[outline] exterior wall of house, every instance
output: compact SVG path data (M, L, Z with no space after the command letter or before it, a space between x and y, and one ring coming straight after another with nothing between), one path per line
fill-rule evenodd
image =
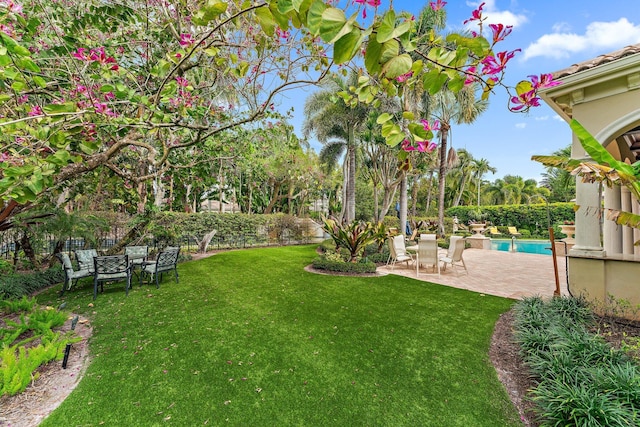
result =
M584 183L578 178L576 192L576 204L580 207L576 213L576 243L568 254L569 286L574 295L583 295L590 299L605 302L609 297L640 307L640 248L632 244L640 234L628 227L622 227L606 219L602 206L636 212L638 203L625 188L604 189L598 184ZM548 104L567 121L575 119L579 122L618 159L629 156L622 151L628 150L626 145L620 147L615 139L624 133L640 125L640 55L636 54L598 65L589 66L589 61L576 67L581 72L571 73L561 73L564 84L550 89L543 97ZM575 134L572 141L572 158L581 159L588 158ZM626 317L633 317L631 310ZM601 64L595 59L592 64Z

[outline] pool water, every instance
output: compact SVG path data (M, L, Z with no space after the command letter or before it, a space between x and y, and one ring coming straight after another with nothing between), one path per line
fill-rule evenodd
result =
M538 240L521 240L515 239L513 242L514 250L517 252L536 254L552 255L551 247L550 241ZM491 239L491 250L512 251L512 240Z

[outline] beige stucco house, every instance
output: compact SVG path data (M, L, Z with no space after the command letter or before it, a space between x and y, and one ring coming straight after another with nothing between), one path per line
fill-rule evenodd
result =
M576 119L617 159L633 163L640 159L640 43L572 66L566 69L553 73L555 79L561 81L561 85L546 89L540 94L544 101L567 122ZM608 188L597 183L584 183L578 178L576 192L576 231L575 244L568 254L568 273L570 290L574 295L583 294L589 298L603 301L610 295L627 301L634 305L640 305L640 247L633 244L640 239L640 230L618 225L605 218L603 207L619 209L640 214L640 204L625 187ZM572 144L572 157L578 159L589 159L574 134Z

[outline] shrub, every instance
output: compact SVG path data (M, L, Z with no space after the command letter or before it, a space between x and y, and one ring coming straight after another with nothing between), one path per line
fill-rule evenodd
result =
M521 348L521 355L539 383L532 392L542 426L568 425L573 426L619 426L636 425L640 417L640 379L637 368L621 350L613 349L601 336L588 332L595 322L585 298L554 298L547 302L536 296L524 300L515 305L515 337Z
M315 258L312 264L315 269L347 273L375 273L377 268L375 263L368 261L361 260L361 261L355 263L335 260L325 256L322 256Z
M21 274L17 273L1 277L0 280L0 299L8 299L15 300L39 290L64 281L64 273L59 265L47 270Z

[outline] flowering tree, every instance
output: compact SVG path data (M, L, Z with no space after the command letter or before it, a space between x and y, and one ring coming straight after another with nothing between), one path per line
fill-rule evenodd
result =
M277 94L300 85L318 82L336 64L347 64L364 49L364 71L354 89L342 96L349 105L359 102L376 103L379 95L394 96L406 86L420 85L432 94L446 87L455 93L471 82L478 82L484 89L478 96L486 98L501 83L505 67L516 52L494 52L494 46L510 33L510 27L492 26L489 40L482 35L482 5L475 11L471 20L480 24L480 31L470 36L453 35L443 38L434 35L427 51L417 51L413 19L409 13L379 10L380 0L357 0L345 3L342 9L329 0L261 0L252 2L135 0L116 4L99 1L54 0L47 2L29 1L22 5L8 0L0 0L0 140L0 197L5 203L0 215L0 229L7 226L7 219L46 192L58 192L77 176L105 166L129 183L138 183L162 174L172 166L174 155L226 131L270 116ZM409 110L399 120L383 114L379 119L388 145L397 145L407 140L406 147L428 147L433 134ZM545 75L517 85L512 99L514 111L537 105L536 89L553 84ZM436 14L447 3L439 0L430 5Z

